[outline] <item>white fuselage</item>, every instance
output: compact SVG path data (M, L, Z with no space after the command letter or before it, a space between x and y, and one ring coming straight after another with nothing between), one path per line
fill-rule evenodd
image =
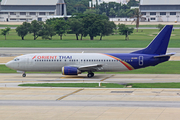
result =
M21 56L18 57L8 63L7 62L7 67L9 63L9 66L13 69L20 71L61 71L62 67L66 66L77 67L92 65L97 64L102 66L98 68L98 71L125 71L130 70L125 66L122 63L116 59L111 57L104 54L98 53L39 53L36 54L29 54ZM13 65L10 64L12 63Z

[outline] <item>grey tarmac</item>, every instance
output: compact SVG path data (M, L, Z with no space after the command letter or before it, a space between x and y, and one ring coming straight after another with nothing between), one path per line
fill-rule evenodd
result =
M51 82L49 83L80 82L100 82L101 80L105 80L102 82L109 82L124 83L128 81L141 82L153 81L170 82L173 80L179 83L180 75L173 75L147 74L143 75L125 74L119 75L103 74L99 74L94 78L91 79L87 78L85 74L83 74L78 77L77 76L71 77L66 77L59 74L28 74L26 78L22 78L20 74L0 74L0 119L7 120L28 120L37 119L50 120L48 119L57 120L141 120L179 120L180 116L180 89L148 89L140 88L142 89L134 88L71 88L49 87L19 87L16 85L23 83L44 83Z
M6 100L8 101L1 100L0 103L1 103L0 106L101 106L108 107L106 106L117 107L157 107L174 108L180 108L180 101L147 101L73 101L69 100L57 101L52 101L48 100L44 101L40 100L36 101L35 100L31 101L27 100Z
M143 49L141 48L0 48L0 57L2 56L6 57L4 56L15 56L24 54L37 53L80 53L84 52L85 53L128 53L138 50ZM175 52L176 54L176 56L180 56L180 48L168 48L167 53L170 53Z
M87 75L85 74L80 74L77 76L65 76L60 73L58 74L50 74L52 73L44 74L32 74L30 73L26 75L28 76L24 78L20 73L14 74L2 74L1 72L0 77L0 88L1 86L3 87L6 83L6 86L10 85L12 87L18 87L17 84L26 83L67 83L100 83L98 82L105 83L116 83L120 84L133 83L165 83L176 82L180 82L180 75L178 74L98 74L97 72L93 78L87 78Z

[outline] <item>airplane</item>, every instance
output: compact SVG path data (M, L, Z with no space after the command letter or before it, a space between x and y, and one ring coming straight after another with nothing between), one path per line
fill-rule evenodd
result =
M176 53L172 53L166 54L167 49L173 26L174 25L166 25L161 31L147 47L143 49L134 52L128 53L42 53L28 54L17 57L13 60L5 64L8 67L15 70L23 72L22 73L22 77L26 77L26 71L37 72L39 71L44 72L61 71L63 75L76 75L80 74L84 72L88 72L87 77L90 78L94 76L94 72L99 72L97 71L104 72L125 71L138 69L143 68L150 66L154 66L166 61L168 61L171 56L175 54Z

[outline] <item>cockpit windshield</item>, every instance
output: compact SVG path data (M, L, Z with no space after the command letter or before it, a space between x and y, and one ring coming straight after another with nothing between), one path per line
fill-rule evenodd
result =
M15 58L14 61L19 61L20 59L19 58Z

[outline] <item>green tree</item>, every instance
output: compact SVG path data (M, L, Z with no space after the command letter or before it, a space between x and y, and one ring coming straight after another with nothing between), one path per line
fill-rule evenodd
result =
M35 41L39 36L40 29L41 31L44 25L45 24L41 21L40 21L35 20L31 22L30 33L33 33L34 39Z
M129 7L134 6L139 6L139 3L135 0L130 0L127 4Z
M100 22L101 18L102 20L101 15L93 14L88 14L88 16L84 17L83 20L83 28L85 28L84 31L84 36L90 35L88 36L90 36L90 40L94 40L94 36L95 38L96 36L101 34L100 33L99 25L101 21Z
M96 14L96 10L92 9L86 9L86 12L85 10L83 14Z
M126 17L126 11L123 9L121 9L117 15L119 17Z
M61 19L57 20L59 19L55 20L55 22L53 24L54 29L58 35L59 35L61 40L62 40L62 35L66 33L67 28L67 24L65 20L63 19Z
M52 36L56 35L56 33L52 25L46 24L45 24L41 27L43 28L39 31L38 35L43 37L41 38L43 39L47 39L52 40Z
M83 26L81 18L78 19L74 18L70 18L68 21L69 26L72 33L76 35L76 40L79 40L78 36L80 36L78 35L82 33Z
M89 6L89 0L65 0L65 2L67 6L67 14L70 15L74 14L75 13L83 13L85 10L86 12L86 10Z
M3 32L1 33L4 37L5 35L5 39L6 41L6 37L9 32L11 29L12 28L7 27L7 28L0 30Z
M18 36L20 36L23 41L24 39L24 38L28 33L30 29L31 25L30 23L24 22L22 22L24 23L16 28L16 33L17 31Z
M102 15L106 15L106 12L103 12Z
M159 30L160 32L164 27L166 25L159 24L158 23L157 27Z
M116 25L113 23L115 22L111 22L107 20L104 19L102 20L100 25L102 25L100 29L101 33L100 31L100 39L101 41L103 36L107 36L113 33L114 31L112 30L116 29Z
M112 8L111 7L109 14L110 17L115 17L116 15L115 10Z
M129 36L132 32L133 33L134 28L129 28L124 24L118 24L118 30L121 35L125 35L125 40L129 40Z

